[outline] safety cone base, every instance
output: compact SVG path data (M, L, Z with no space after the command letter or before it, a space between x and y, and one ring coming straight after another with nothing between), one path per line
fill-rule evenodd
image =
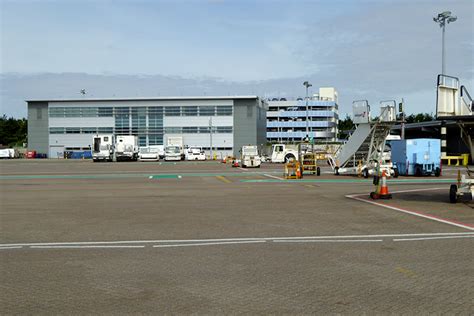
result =
M382 194L375 192L371 192L370 194L370 198L375 200L378 199L392 199L392 194L388 193L389 194Z

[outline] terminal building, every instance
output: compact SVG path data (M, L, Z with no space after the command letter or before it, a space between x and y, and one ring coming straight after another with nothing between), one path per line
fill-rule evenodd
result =
M277 99L275 98L268 101L267 121L267 141L273 143L285 143L302 141L307 137L315 142L333 142L337 141L338 127L338 94L335 88L330 87L328 88L319 88L319 93L314 95L306 100L302 98L298 98L291 100L284 98ZM309 132L306 132L307 128Z
M208 96L204 97L168 97L146 98L82 99L27 100L28 114L28 149L47 155L52 158L60 156L61 151L78 151L91 150L93 134L137 135L140 146L165 145L167 136L182 136L185 145L201 147L209 153L211 149L219 155L238 155L240 148L244 145L254 145L263 146L266 142L266 115L267 105L265 101L256 96Z

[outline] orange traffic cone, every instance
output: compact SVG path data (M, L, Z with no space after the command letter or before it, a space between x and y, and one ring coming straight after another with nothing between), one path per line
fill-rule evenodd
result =
M221 162L224 163L226 163L226 157L224 157Z
M369 196L373 199L390 199L393 197L392 196L389 192L386 180L386 175L385 171L386 170L382 171L382 175L381 186L377 186L377 190L375 192L371 192Z

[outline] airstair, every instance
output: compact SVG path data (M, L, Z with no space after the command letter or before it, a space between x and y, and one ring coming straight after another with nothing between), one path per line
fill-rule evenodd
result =
M463 140L469 148L471 156L474 160L474 105L473 100L466 87L462 85L460 87L459 79L455 77L444 75L438 75L437 82L437 103L436 105L437 119L444 121L455 121L461 130ZM442 138L442 147L446 148L446 143L443 144L446 140ZM442 137L446 133L446 129L442 128ZM446 156L446 152L442 150L442 156Z
M336 175L341 174L357 174L362 175L367 178L369 175L374 174L377 167L381 170L386 170L387 174L391 175L395 174L391 164L383 161L383 156L386 138L390 134L390 130L396 122L396 102L392 100L381 102L381 113L379 117L374 120L371 119L370 112L370 107L367 100L353 101L354 122L357 126L356 129L345 144L340 147L333 156L329 157L329 162Z

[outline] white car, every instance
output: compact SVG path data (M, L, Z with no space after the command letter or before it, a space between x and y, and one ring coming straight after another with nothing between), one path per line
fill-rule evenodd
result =
M149 146L151 147L140 147L138 156L138 160L141 161L159 161L160 156L159 153L159 149L155 147L153 147Z

